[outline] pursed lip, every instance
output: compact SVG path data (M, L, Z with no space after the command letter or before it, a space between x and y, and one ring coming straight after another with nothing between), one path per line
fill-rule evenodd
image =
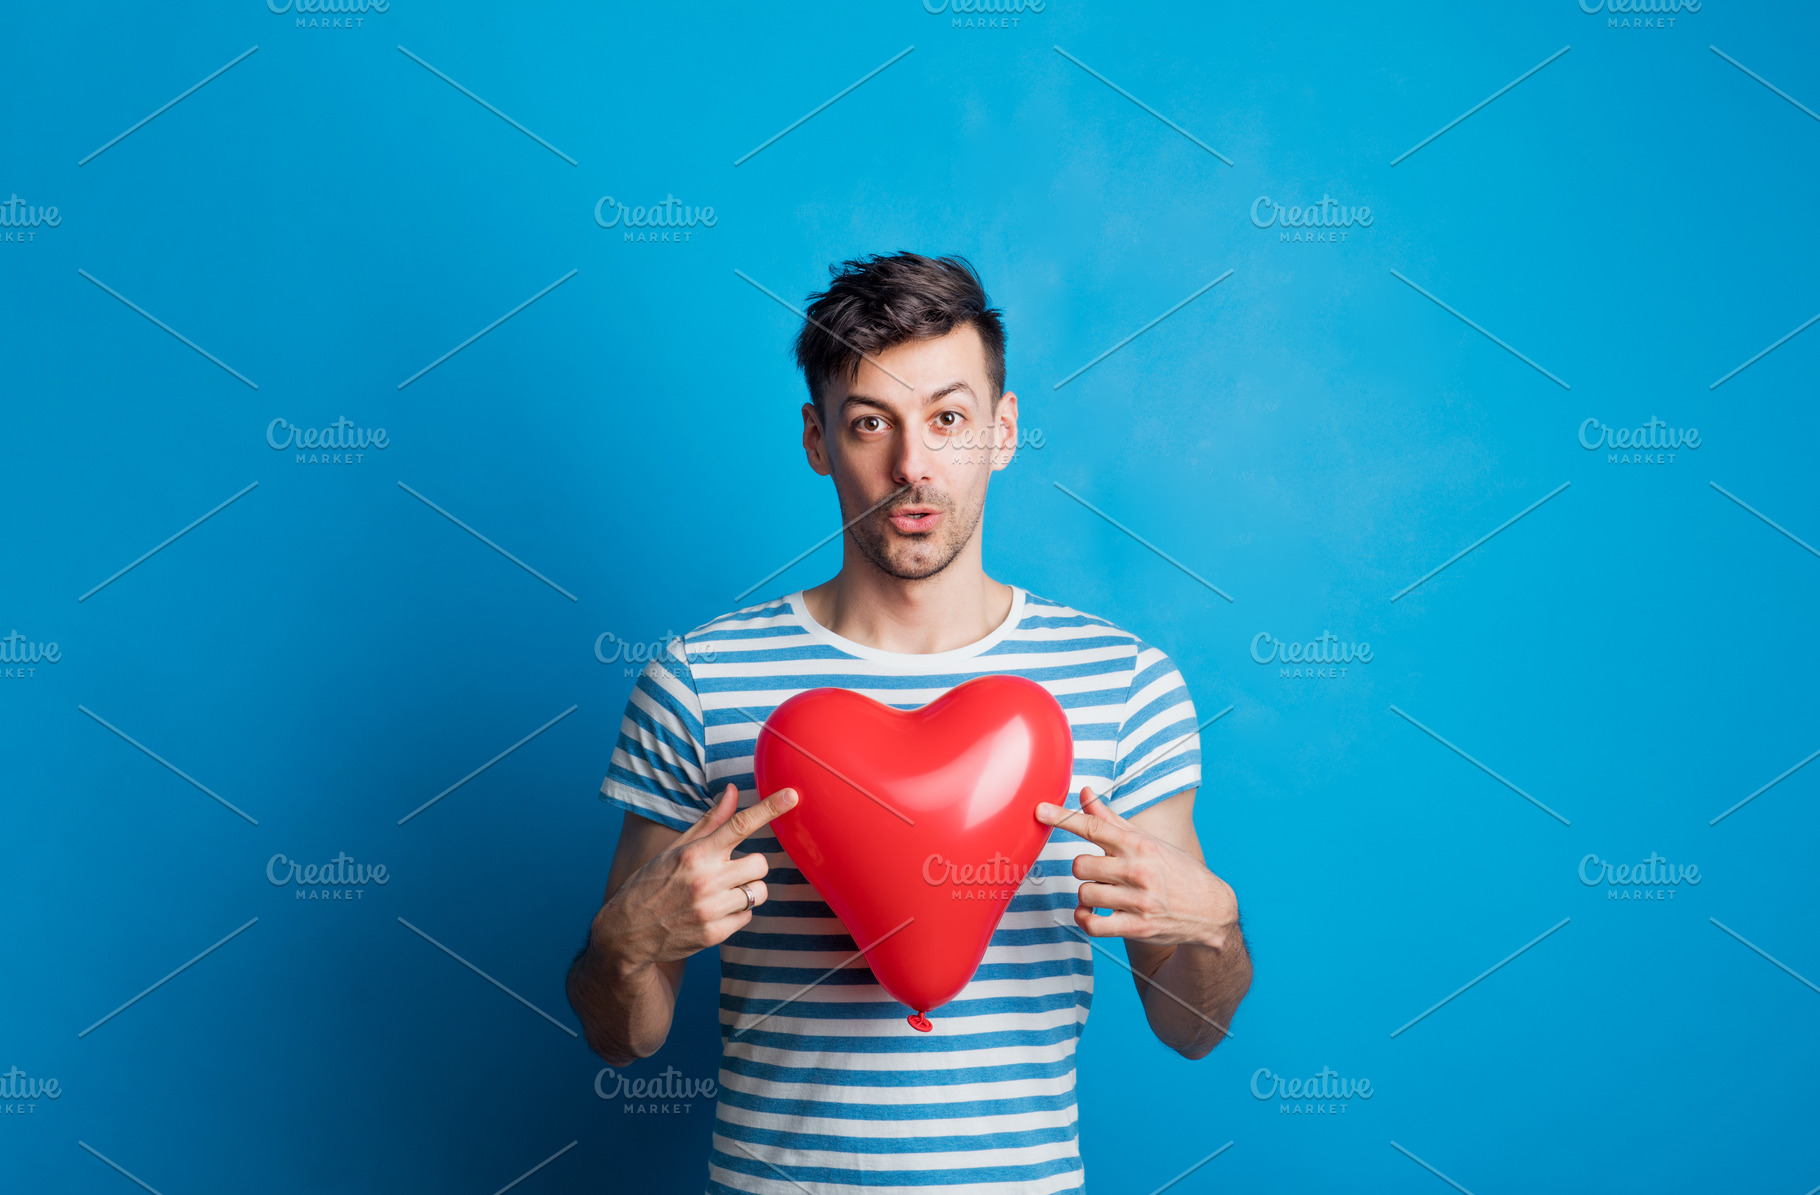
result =
M938 509L922 506L909 506L895 509L887 516L890 523L899 531L906 534L920 534L932 530L942 515Z

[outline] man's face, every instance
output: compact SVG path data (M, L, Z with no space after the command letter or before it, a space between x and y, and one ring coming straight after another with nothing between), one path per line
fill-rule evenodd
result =
M994 406L983 344L972 325L961 325L943 337L909 341L862 360L854 379L831 378L823 394L824 420L812 404L804 404L804 445L812 467L835 481L844 519L861 554L888 576L915 581L938 574L977 541L990 474L1009 465L1016 441L1017 396L1007 391Z

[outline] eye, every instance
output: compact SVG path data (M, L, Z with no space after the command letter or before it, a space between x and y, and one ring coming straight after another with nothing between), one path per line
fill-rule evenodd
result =
M958 427L962 421L961 413L954 411L944 411L937 415L935 422L938 427L945 431L950 431Z
M856 421L855 428L862 433L874 433L884 430L885 425L883 419L875 415L865 415Z

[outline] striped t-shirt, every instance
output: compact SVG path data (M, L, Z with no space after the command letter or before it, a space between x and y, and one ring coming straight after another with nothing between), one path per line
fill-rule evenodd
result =
M768 898L747 926L722 943L719 1009L723 1049L707 1192L780 1194L895 1191L920 1195L1043 1195L1084 1189L1075 1093L1075 1050L1092 1001L1094 952L1071 918L1077 899L1072 859L1100 849L1058 828L1014 896L971 983L933 1016L934 1032L916 1032L901 1006L875 980L849 934L766 828L742 844L768 858ZM741 808L754 803L753 749L762 720L785 699L810 688L841 687L901 709L919 708L969 678L993 674L1021 675L1046 687L1067 713L1075 743L1069 807L1086 784L1125 817L1200 783L1195 713L1181 676L1164 653L1110 623L1017 589L1010 614L997 630L967 647L929 655L884 652L840 637L812 620L799 593L723 616L686 635L645 668L628 703L602 797L679 831L698 819L729 782L739 787Z

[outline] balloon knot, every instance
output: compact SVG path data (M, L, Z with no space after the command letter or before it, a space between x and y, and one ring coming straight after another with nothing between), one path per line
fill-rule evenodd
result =
M911 1014L907 1019L908 1024L917 1031L926 1033L932 1031L932 1024L922 1012Z

